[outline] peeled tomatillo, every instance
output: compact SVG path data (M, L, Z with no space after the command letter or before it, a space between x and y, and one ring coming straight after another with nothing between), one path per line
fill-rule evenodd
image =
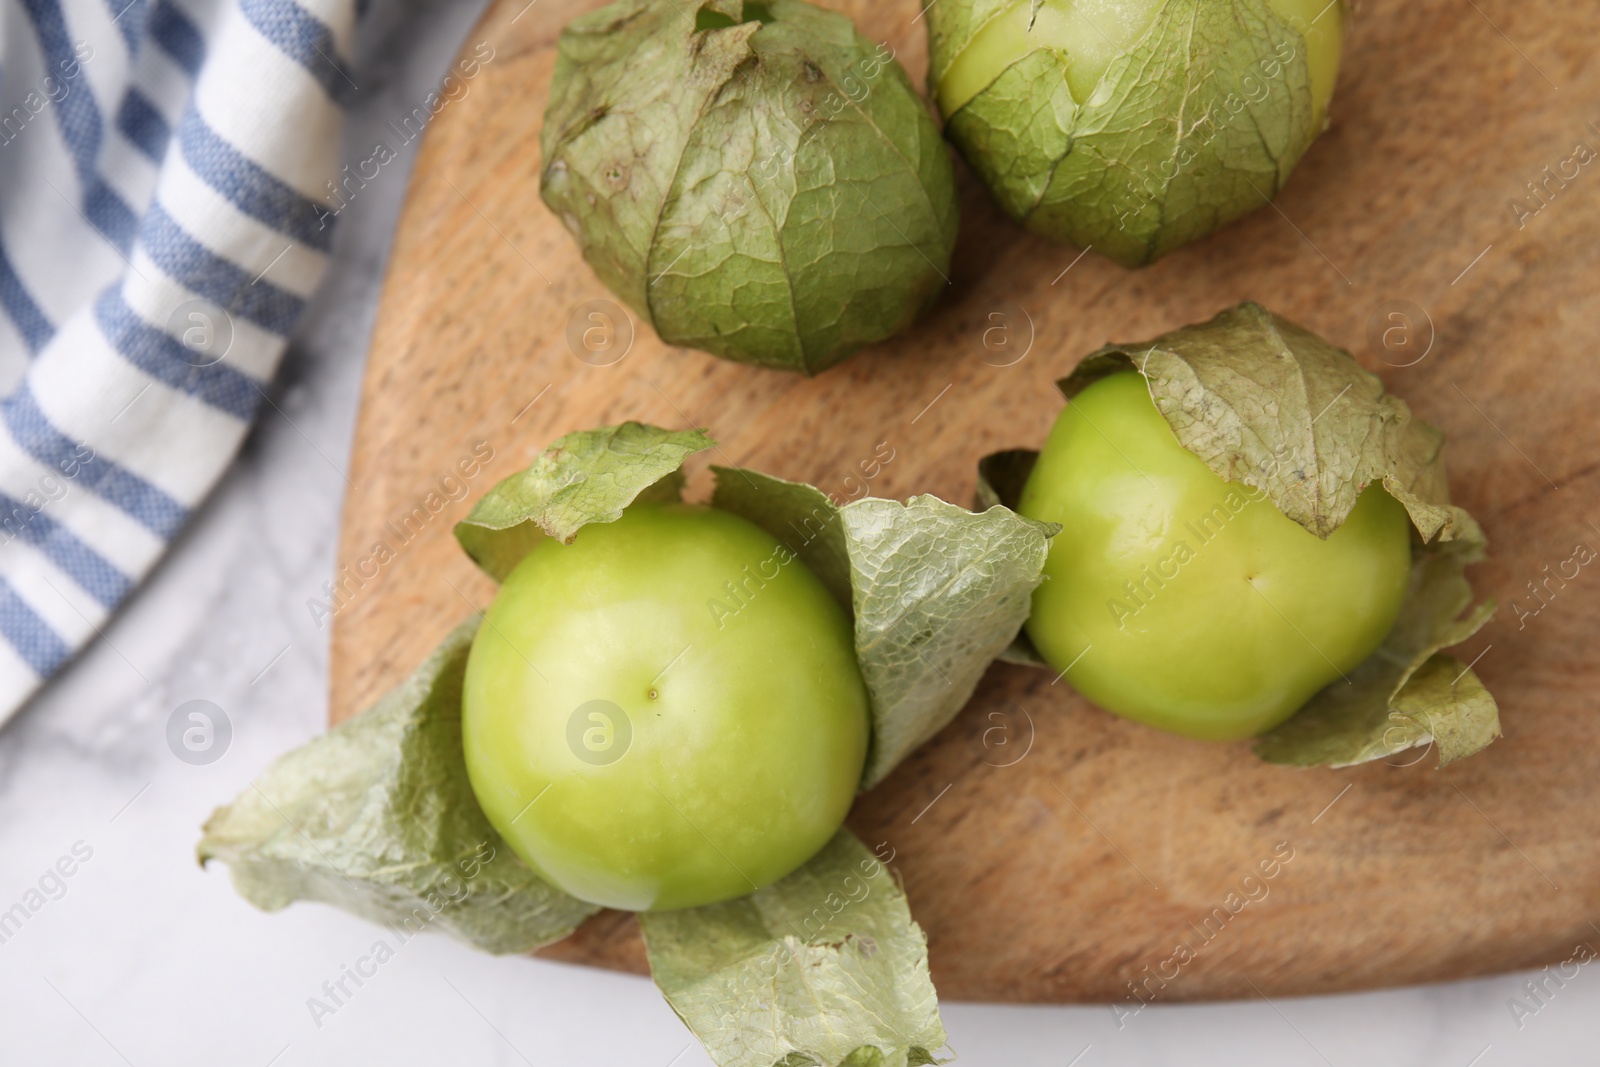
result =
M518 856L551 884L585 901L632 911L693 907L741 896L784 876L814 855L837 831L857 792L868 744L868 698L855 655L851 622L818 578L787 548L748 521L721 510L678 504L635 503L615 522L584 525L570 545L546 538L509 574L475 638L465 676L462 716L465 756L473 789L491 823Z
M1253 736L1282 723L1323 686L1339 681L1376 649L1395 621L1406 593L1411 560L1409 519L1403 507L1378 484L1367 487L1344 523L1323 541L1286 516L1252 486L1224 481L1178 442L1137 371L1102 378L1079 393L1058 418L1022 491L1018 511L1031 518L1063 525L1050 546L1043 584L1035 591L1026 632L1041 655L1089 700L1120 716L1190 737L1223 741Z

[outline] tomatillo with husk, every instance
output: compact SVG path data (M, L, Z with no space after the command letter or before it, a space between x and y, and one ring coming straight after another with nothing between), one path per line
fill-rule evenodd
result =
M1258 304L1246 303L1146 341L1110 344L1084 358L1056 387L1068 402L1040 450L1011 449L979 461L978 505L1003 504L1056 530L1023 633L1004 658L1046 669L1110 712L1186 736L1217 740L1259 736L1253 750L1268 763L1346 767L1421 746L1436 747L1440 765L1477 753L1500 735L1497 703L1472 667L1444 651L1472 637L1496 612L1493 598L1476 603L1465 569L1485 556L1486 536L1469 512L1451 502L1443 457L1444 437L1345 351Z
M1096 251L1128 267L1144 265L1269 202L1325 124L1339 65L1346 14L1342 0L940 0L927 8L931 86L950 138L1004 210L1036 233Z
M1342 679L1375 650L1398 618L1412 566L1407 511L1379 485L1368 485L1343 523L1323 540L1289 518L1252 486L1226 483L1175 438L1137 371L1122 371L1089 385L1061 412L1022 491L1020 514L1063 527L1050 546L1043 584L1035 591L1026 633L1043 658L1070 670L1071 685L1093 702L1116 714L1186 736L1218 740L1252 737L1283 722L1322 687Z
M888 46L867 41L846 17L798 0L620 0L574 20L562 33L542 135L541 196L572 232L599 278L671 344L697 348L731 360L812 374L905 329L945 286L958 222L952 164L934 121Z

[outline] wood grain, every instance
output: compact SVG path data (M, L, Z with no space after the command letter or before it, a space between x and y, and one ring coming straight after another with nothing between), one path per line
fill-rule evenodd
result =
M1595 465L1596 350L1600 350L1600 165L1545 181L1579 145L1600 146L1600 76L1593 50L1600 9L1541 2L1482 10L1450 0L1371 2L1353 23L1330 130L1313 148L1276 204L1137 274L1025 234L999 214L962 170L963 233L947 298L910 332L812 381L662 346L644 326L621 362L602 368L576 359L564 337L574 307L607 294L537 195L539 129L558 30L587 0L506 0L493 6L462 53L487 43L494 54L430 125L397 236L369 360L341 541L343 597L333 623L331 717L345 719L409 671L455 622L493 595L449 534L472 500L565 431L629 419L710 427L722 443L714 457L846 494L881 441L894 450L870 491L971 499L976 458L995 448L1037 445L1061 404L1050 383L1105 340L1145 338L1251 297L1345 345L1449 437L1453 489L1494 541L1474 582L1509 606L1464 651L1501 702L1506 737L1485 753L1441 772L1423 763L1307 773L1261 765L1241 746L1188 742L1111 718L1043 674L996 665L961 718L858 803L849 822L869 844L887 843L929 941L933 975L944 998L994 1001L1108 1001L1167 1000L1324 992L1462 977L1565 959L1579 941L1600 942L1600 723L1595 714L1600 577L1592 566L1536 601L1528 591L1584 542L1600 548ZM926 48L913 0L838 0L870 38L889 41L920 85ZM548 956L640 971L644 960L631 918L604 914ZM1277 847L1294 854L1236 915L1226 906ZM1384 310L1413 301L1411 346L1383 347ZM446 478L477 445L493 460L461 489ZM352 576L380 539L398 554L366 579ZM1533 180L1549 190L1537 215L1512 210ZM1181 942L1196 958L1170 963ZM701 463L690 491L707 490Z

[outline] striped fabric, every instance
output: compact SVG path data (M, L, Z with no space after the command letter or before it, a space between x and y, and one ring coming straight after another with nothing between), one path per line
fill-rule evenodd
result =
M357 0L0 0L0 396L0 722L11 715L39 685L103 628L109 615L155 562L233 457L262 401L291 331L326 269L334 221L325 203L337 171L342 105L354 91L348 62Z

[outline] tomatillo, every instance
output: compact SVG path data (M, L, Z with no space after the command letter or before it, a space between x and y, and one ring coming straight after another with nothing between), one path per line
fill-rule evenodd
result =
M1342 0L943 0L927 6L931 91L946 122L945 132L1004 210L1033 231L1104 254L1127 267L1144 265L1258 207L1282 188L1299 159L1325 127L1342 51L1345 11Z
M899 334L944 291L959 225L953 166L936 124L889 47L865 38L846 15L798 0L618 0L576 17L560 34L541 139L540 196L577 239L584 257L604 283L669 345L698 348L725 359L803 373L817 374L865 346ZM619 356L575 330L574 354L610 362Z
M1324 541L1284 515L1264 495L1247 485L1226 482L1178 442L1137 371L1125 371L1099 380L1081 391L1059 416L1023 488L1018 509L1026 517L1063 525L1051 546L1025 631L1040 654L1087 698L1113 713L1186 736L1217 741L1254 736L1283 722L1323 686L1339 681L1377 648L1397 618L1408 587L1411 558L1408 513L1378 484L1364 490L1346 521Z
M857 790L869 742L868 697L855 655L851 624L841 605L793 553L758 527L726 511L681 504L635 503L615 522L584 525L571 544L542 540L506 579L472 645L461 700L464 749L471 785L489 820L518 856L550 883L583 901L630 910L676 910L738 897L783 877L815 854L838 830Z

